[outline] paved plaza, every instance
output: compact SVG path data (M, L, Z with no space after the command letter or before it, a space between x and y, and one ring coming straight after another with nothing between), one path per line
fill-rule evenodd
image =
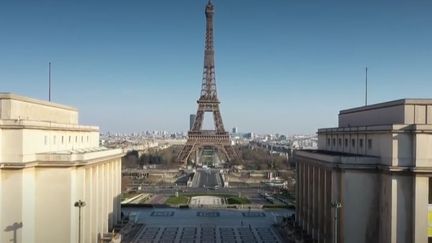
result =
M222 243L226 242L239 243L243 242L246 243L260 242L261 243L284 242L272 226L280 216L288 216L294 213L290 210L276 210L272 211L256 210L251 211L211 209L177 209L173 208L149 209L126 208L122 210L126 214L132 214L136 216L137 223L142 223L143 227L139 231L131 242L137 243L164 242L176 243L185 242L209 242Z

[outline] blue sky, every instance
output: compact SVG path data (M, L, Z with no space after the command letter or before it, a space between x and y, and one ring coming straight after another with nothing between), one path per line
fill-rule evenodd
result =
M215 0L215 25L216 75L222 115L227 129L237 126L241 132L252 131L260 133L275 132L286 134L314 133L319 127L332 127L337 125L337 113L341 109L364 105L364 66L369 66L369 102L374 103L407 97L432 98L432 1L361 1ZM189 114L196 112L196 100L199 96L202 71L205 26L204 9L206 2L196 0L54 1L0 1L0 90L47 100L48 62L52 61L53 101L80 108L80 123L99 125L102 131L126 132L152 130L187 131Z

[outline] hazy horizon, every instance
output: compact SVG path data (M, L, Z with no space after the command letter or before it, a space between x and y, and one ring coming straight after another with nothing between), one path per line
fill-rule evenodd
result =
M314 134L319 127L336 127L338 110L364 105L364 91L365 65L369 68L369 104L404 98L431 98L432 34L430 28L432 21L432 1L404 2L400 1L384 2L368 1L364 2L328 1L303 2L245 0L233 1L215 1L215 38L216 80L225 129L229 131L236 125L241 132L296 134ZM205 23L204 8L207 1L167 1L132 1L128 2L108 1L77 2L59 1L10 1L0 3L0 26L3 31L0 53L0 90L40 99L47 99L48 62L52 62L53 102L77 107L80 112L80 124L100 126L101 131L129 133L150 130L187 131L189 127L189 115L196 112L202 77Z

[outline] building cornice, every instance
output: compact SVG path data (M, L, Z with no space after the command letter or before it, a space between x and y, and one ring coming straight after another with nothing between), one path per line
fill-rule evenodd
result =
M0 163L0 169L20 169L36 167L72 167L87 166L100 163L107 162L105 161L123 157L126 154L120 149L112 149L106 150L92 152L78 153L60 154L54 153L38 154L36 161L26 162L8 162Z
M362 163L346 163L340 162L342 156L336 156L320 154L315 154L305 151L296 151L295 155L297 163L300 161L303 161L301 163L309 163L328 168L344 170L374 171L378 172L389 173L415 174L432 174L432 167L401 166L384 165L380 164ZM362 156L360 155L357 157L375 158L377 157ZM304 161L298 159L302 158Z
M0 92L0 100L2 99L6 99L22 101L35 104L47 106L51 107L64 109L72 111L78 111L78 109L74 107L63 105L57 103L41 100L23 96L12 93L6 92Z
M395 124L391 125L378 125L366 126L344 127L326 128L322 128L318 130L318 134L337 134L360 133L374 133L372 134L381 133L432 133L432 125L424 124Z
M25 129L46 130L67 131L71 131L94 132L98 132L100 127L94 126L87 126L71 124L63 124L50 122L40 121L18 120L0 120L0 129Z

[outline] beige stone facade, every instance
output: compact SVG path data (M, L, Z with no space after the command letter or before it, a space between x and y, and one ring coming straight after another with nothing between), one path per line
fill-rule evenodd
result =
M104 148L99 146L99 128L92 126L83 126L78 124L78 111L74 108L20 96L8 93L0 93L0 242L78 242L79 210L73 204L80 199L85 202L86 206L82 208L81 233L81 242L96 242L98 234L109 232L120 217L121 167L121 161L122 151Z
M430 178L432 174L432 99L405 99L340 111L339 116L339 126L335 128L318 129L318 150L309 150L297 151L295 155L297 166L297 222L308 233L320 242L333 242L335 233L335 223L337 223L338 242L407 242L426 243L432 232L428 218L431 200ZM335 208L330 205L338 201L343 205L339 210L339 218L335 220Z

